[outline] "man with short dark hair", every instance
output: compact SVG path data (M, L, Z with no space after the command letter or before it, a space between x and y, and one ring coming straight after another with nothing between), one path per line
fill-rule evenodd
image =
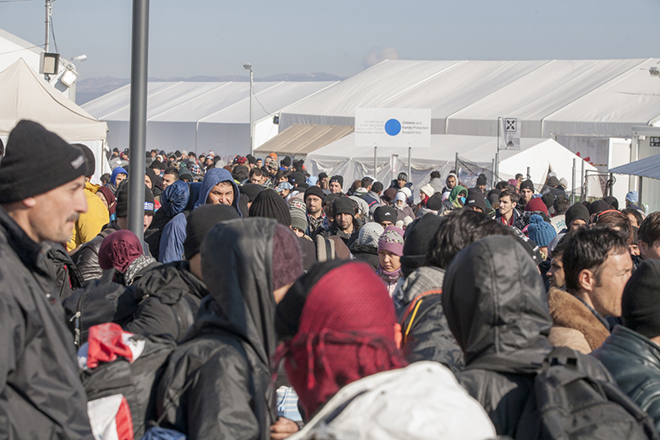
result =
M334 175L330 180L329 185L329 189L331 193L336 194L343 194L343 176L339 175Z
M505 190L499 194L499 207L497 211L495 219L505 225L513 227L520 216L516 208L519 198L517 193Z
M533 197L535 190L534 186L532 181L528 179L524 181L520 184L520 191L519 210L522 209L524 210L524 207Z
M165 171L162 179L162 183L163 191L168 186L172 184L179 179L179 170L174 167L168 167Z
M590 229L580 228L568 240L562 259L565 277L567 292L554 288L549 291L548 296L549 309L553 319L553 327L548 338L554 346L566 346L587 354L599 347L610 333L611 326L606 317L621 317L621 298L625 284L630 277L632 269L632 262L626 237L614 230L601 226Z
M566 286L564 269L563 266L562 258L567 246L568 240L566 235L560 239L559 242L552 251L552 257L550 263L550 267L546 274L549 288L556 288L564 290Z
M250 170L249 177L249 182L252 183L256 184L261 185L264 183L265 178L263 170L255 167Z
M660 211L649 214L641 223L638 232L638 244L642 258L646 260L655 259L660 259Z
M326 229L323 224L316 232L315 235L321 235L326 238L335 235L342 239L349 249L353 243L357 240L360 227L361 226L355 218L355 208L351 199L345 196L339 196L333 202L332 207L333 223Z
M7 152L0 165L0 300L0 427L0 438L51 439L93 439L87 412L87 397L78 375L78 367L73 342L64 322L64 314L46 255L52 243L64 243L69 239L78 216L88 210L84 189L87 171L84 154L36 122L22 120L11 132L7 144Z
M323 200L325 199L325 195L322 189L317 186L311 186L304 192L304 200L307 211L308 228L305 234L311 237L316 230L326 222L326 215L323 209Z

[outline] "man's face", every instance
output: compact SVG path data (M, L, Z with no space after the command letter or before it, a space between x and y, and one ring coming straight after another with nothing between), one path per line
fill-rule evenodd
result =
M87 213L87 202L84 191L85 177L82 176L74 180L42 194L27 199L23 202L30 207L28 217L30 231L25 231L34 241L39 242L48 240L59 243L64 243L70 239L73 231L74 224L80 213Z
M213 157L209 157L205 160L205 164L207 167L212 165L214 161L213 162Z
M643 241L639 239L638 244L639 250L641 255L644 260L660 260L660 240L655 240L652 245L649 245Z
M116 175L116 187L119 187L120 183L124 181L127 177L128 176L124 173L120 173Z
M263 176L259 176L255 174L253 174L250 178L250 183L259 184L261 184L263 179Z
M342 189L341 185L336 181L331 181L329 185L329 189L331 193L340 193Z
M516 205L516 204L512 202L510 196L505 196L499 199L500 202L499 205L499 211L501 215L506 215L513 210L513 209Z
M349 215L351 214L342 213L334 216L335 222L337 226L337 228L343 231L349 230L352 226L353 220L353 216Z
M581 219L574 219L568 227L569 231L574 231L587 224L585 220Z
M387 228L387 226L392 226L394 225L391 221L385 220L380 223L380 224L383 228Z
M562 254L553 256L550 268L546 274L549 280L550 287L563 288L565 285L565 277L562 260Z
M163 184L162 182L163 189L165 189L176 181L176 178L174 174L164 174L163 179Z
M405 179L399 179L398 178L397 183L400 189L401 188L405 187L405 186L407 182Z
M231 206L234 200L234 196L233 187L230 182L221 182L213 187L209 194L207 199L206 204L216 205L218 204L229 205Z
M628 252L624 252L617 254L610 252L604 262L595 272L595 277L591 284L591 292L589 292L589 296L596 311L603 316L620 317L622 312L621 305L621 300L624 288L631 275L633 265L632 260Z
M486 185L477 185L477 188L483 193L485 190Z
M262 159L257 159L256 164L257 167L260 168L263 166L263 162Z
M317 196L309 194L305 200L307 208L307 212L311 215L314 215L318 213L322 208L322 199Z
M155 151L151 151L150 156L152 157L150 158L155 158L157 154Z
M456 180L454 176L449 176L446 181L446 184L447 188L451 190L451 189L455 187L456 183Z
M150 189L152 189L152 184L151 180L148 175L145 175L145 185Z
M520 190L521 194L522 197L525 202L526 203L530 201L533 195L533 191L532 190L527 188L524 188Z

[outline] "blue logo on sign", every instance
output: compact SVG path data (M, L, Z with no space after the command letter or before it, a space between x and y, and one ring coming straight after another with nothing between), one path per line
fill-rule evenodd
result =
M385 124L385 132L391 136L395 136L399 134L401 130L401 124L398 120L394 119L389 119Z

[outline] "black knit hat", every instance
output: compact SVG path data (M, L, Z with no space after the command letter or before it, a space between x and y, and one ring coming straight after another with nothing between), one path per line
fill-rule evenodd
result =
M321 188L315 185L313 185L306 190L304 194L304 199L306 203L306 200L309 195L313 195L318 197L323 201L325 198L325 194Z
M352 200L345 196L338 197L333 203L333 215L335 216L339 214L348 214L355 217L355 211Z
M532 181L528 179L528 180L523 181L520 186L520 190L525 189L525 188L530 190L534 192L535 190L534 186Z
M565 222L568 227L576 219L581 219L588 223L590 215L588 210L586 206L579 202L572 205L567 211L565 215Z
M442 207L442 194L440 193L436 193L428 199L426 203L426 207L434 211L439 211Z
M648 338L653 338L660 335L660 289L657 288L660 284L660 260L646 260L635 270L625 286L622 298L622 317L624 326Z
M298 185L306 182L303 172L297 171L290 176L289 181L294 185Z
M339 175L335 175L331 177L330 182L331 182L335 181L339 183L342 188L343 188L343 184L344 182L343 176Z
M590 215L593 214L597 214L604 211L613 209L613 207L607 203L607 202L602 199L594 201L589 207L588 210Z
M389 206L381 206L375 209L373 216L374 221L380 224L384 221L389 221L393 224L395 224L397 219L397 213L396 208Z
M281 160L281 164L286 167L289 167L291 164L291 159L288 155Z
M71 145L76 148L82 152L85 157L87 169L86 177L92 177L95 172L95 158L94 154L91 149L87 145L76 143Z
M260 192L264 191L264 187L260 185L252 183L246 183L240 187L240 192L248 196L250 202L254 201Z
M428 213L412 222L407 228L404 236L405 240L403 250L403 255L400 260L401 262L401 270L406 278L414 270L425 265L426 255L430 242L435 235L441 224L445 221L447 217L441 217L432 213Z
M257 195L249 210L249 217L262 217L275 219L281 224L287 227L291 225L291 217L287 204L281 196L275 191L271 189L266 189Z
M477 178L476 185L487 185L487 178L482 172Z
M479 208L483 213L487 214L489 211L486 205L484 194L477 188L470 188L467 195L464 206L472 208L475 207Z
M116 193L116 217L125 217L128 215L129 193L129 189L128 178L121 183L121 184ZM154 196L151 190L145 185L144 214L147 215L154 215L155 210L154 203Z
M48 131L41 125L33 121L21 120L10 133L6 148L6 153L0 165L0 203L11 203L42 194L74 180L79 177L88 174L84 156L81 151L73 147L53 132Z
M199 252L201 244L207 232L218 222L240 218L234 207L227 205L209 205L205 204L200 206L189 214L187 219L186 232L186 237L183 244L185 256L188 260Z

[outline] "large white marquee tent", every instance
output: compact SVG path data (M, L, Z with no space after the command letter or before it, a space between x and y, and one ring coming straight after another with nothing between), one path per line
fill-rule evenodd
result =
M147 149L162 149L167 151L186 150L199 153L210 150L226 158L238 154L246 154L250 152L249 135L250 87L248 82L148 82L147 117ZM277 135L278 127L273 121L273 117L285 106L330 87L337 82L255 82L252 109L254 125L254 147L258 146ZM111 148L128 148L130 113L130 84L83 105L88 112L107 123L109 128L108 143Z

